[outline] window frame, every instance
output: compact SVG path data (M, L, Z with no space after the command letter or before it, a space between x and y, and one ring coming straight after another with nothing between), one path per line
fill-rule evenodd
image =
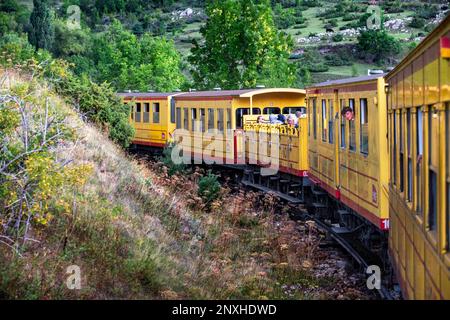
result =
M326 126L327 118L326 120L327 114L327 101L326 99L322 99L321 117L322 135L322 142L327 142L327 131Z
M235 125L236 129L242 129L243 127L243 116L246 115L250 115L250 108L237 108L235 112L236 117L235 120Z
M142 122L145 123L150 123L150 103L148 102L144 102L143 105Z
M189 131L189 121L190 123L189 109L188 107L184 107L183 110L183 129Z
M142 112L141 112L142 110L142 104L139 102L136 103L135 121L136 122L141 123L142 117L141 118Z
M407 188L406 193L406 199L409 203L413 201L413 193L414 189L413 182L413 168L412 157L413 153L412 148L412 115L411 108L406 108L406 125L405 129L406 137L406 158L407 166L406 168L407 172L406 176L407 180L406 185Z
M340 147L341 149L345 149L347 148L346 129L346 120L344 116L343 117L342 112L345 107L345 99L340 99L340 142Z
M415 200L415 209L418 214L422 216L424 209L424 199L425 189L424 180L425 182L424 173L424 163L423 159L424 153L424 114L421 106L416 109L416 133L415 137L416 149L416 160L415 167L416 165L415 176L416 189Z
M197 108L190 108L191 112L190 111L191 117L191 130L194 132L198 131L197 121L198 115Z
M317 140L317 101L314 97L313 99L313 111L312 109L313 117L313 125L312 123L313 129L313 136L314 140Z
M364 155L364 156L368 156L369 154L369 112L368 99L366 98L360 98L360 153ZM366 139L368 143L364 144L364 142ZM363 146L366 146L364 150ZM366 130L363 130L365 128L366 126ZM364 134L365 132L366 131L366 134ZM364 105L363 103L364 100Z
M328 123L328 140L329 144L334 144L334 106L333 99L328 99L329 118Z
M428 109L428 170L427 174L428 176L428 184L429 192L427 196L428 200L428 207L427 211L428 215L427 220L427 226L429 231L436 235L439 230L438 222L439 222L438 218L439 212L438 213L439 193L439 173L438 169L433 164L433 152L435 152L434 148L437 148L436 152L439 152L439 145L433 143L433 138L435 127L433 127L433 115L439 113L431 104ZM433 194L433 189L435 189L434 192L434 197Z
M160 109L160 104L159 102L156 102L152 103L152 118L153 124L160 124L160 113L161 107Z
M281 108L279 107L265 107L264 109L263 107L263 111L262 113L266 115L267 114L280 114L281 112ZM255 109L254 107L253 109ZM254 112L253 114L255 114ZM268 112L269 111L271 112Z
M207 129L208 131L216 129L215 128L215 108L208 108L208 114Z
M358 151L357 150L357 143L356 139L357 133L355 120L356 116L356 99L350 97L349 102L349 107L352 109L353 113L353 119L349 121L349 151L354 152ZM353 107L352 105L351 101L352 103L353 101Z
M175 122L176 126L176 129L181 129L182 127L182 119L181 121L182 112L181 107L176 107L176 124Z
M217 111L217 128L219 132L223 132L224 130L224 109L222 108L218 108Z

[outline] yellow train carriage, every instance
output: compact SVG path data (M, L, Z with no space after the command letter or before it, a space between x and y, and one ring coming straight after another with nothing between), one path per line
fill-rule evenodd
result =
M173 97L176 117L176 129L184 130L190 134L191 139L183 144L184 152L189 154L198 162L202 160L210 163L245 164L245 146L246 142L243 128L245 115L257 115L274 113L289 112L305 106L305 91L298 89L275 89L222 90L190 92Z
M411 299L450 299L450 138L450 17L447 17L437 28L391 72L385 78L389 85L388 96L391 175L391 181L389 185L391 228L389 241L390 253L404 296Z
M277 158L277 167L280 172L294 175L300 177L308 177L308 139L307 134L308 124L306 117L298 119L298 127L290 125L262 123L257 123L257 116L244 116L244 128L246 139L246 163L251 164L266 165L272 156ZM264 116L264 121L268 122L268 116ZM276 156L271 153L272 150L276 152Z
M130 93L119 93L118 95L123 98L124 103L129 104L131 109L129 121L135 129L135 135L133 138L132 143L136 145L155 147L161 148L165 146L170 139L171 134L175 128L175 116L172 104L172 97L182 93L155 93L151 92L145 93Z
M389 164L388 160L385 85L383 77L379 76L367 76L341 80L329 81L315 85L307 89L307 95L309 115L309 176L311 181L325 190L332 196L374 225L380 230L387 230L389 226L389 213L387 191L389 175ZM346 118L342 111L351 109L350 118Z

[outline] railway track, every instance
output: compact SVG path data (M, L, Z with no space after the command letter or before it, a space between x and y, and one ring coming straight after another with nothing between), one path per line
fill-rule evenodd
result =
M355 240L351 237L339 234L333 231L332 226L331 226L310 214L305 210L298 210L292 215L289 216L295 220L299 218L298 212L300 212L300 218L314 221L319 229L325 233L346 252L350 255L355 262L360 266L361 270L367 270L368 267L373 264L372 262L377 259L371 253L366 250L366 252L361 252L354 248L352 244ZM386 300L394 300L394 299L388 288L382 284L381 285L380 289L376 289L381 299Z

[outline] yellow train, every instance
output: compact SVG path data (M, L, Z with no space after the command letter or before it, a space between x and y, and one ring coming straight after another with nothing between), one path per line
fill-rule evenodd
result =
M405 297L413 299L450 299L450 15L414 50L393 70L385 77L388 85L388 107L390 174L389 189L391 230L390 235L390 255Z
M390 260L404 297L411 299L450 299L450 35L450 17L447 17L435 30L394 69L387 74L360 77L326 82L314 85L305 90L295 89L267 89L223 90L165 93L124 93L120 94L131 107L130 121L137 131L133 144L161 148L173 139L183 145L183 157L201 162L225 164L243 169L243 182L264 191L270 191L293 203L305 202L305 192L313 212L332 227L335 233L352 236L354 240L380 255L380 263ZM290 115L305 110L306 105L307 116L299 118L296 126L269 123L269 115L278 114ZM310 193L303 188L311 185ZM277 170L263 173L268 168Z

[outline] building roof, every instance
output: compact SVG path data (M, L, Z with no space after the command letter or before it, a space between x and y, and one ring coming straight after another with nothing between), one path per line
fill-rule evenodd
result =
M381 74L379 74L366 76L362 76L349 78L334 80L327 81L312 85L310 88L324 87L329 86L343 85L348 84L360 82L365 82L375 80L377 79L385 76L385 73Z

